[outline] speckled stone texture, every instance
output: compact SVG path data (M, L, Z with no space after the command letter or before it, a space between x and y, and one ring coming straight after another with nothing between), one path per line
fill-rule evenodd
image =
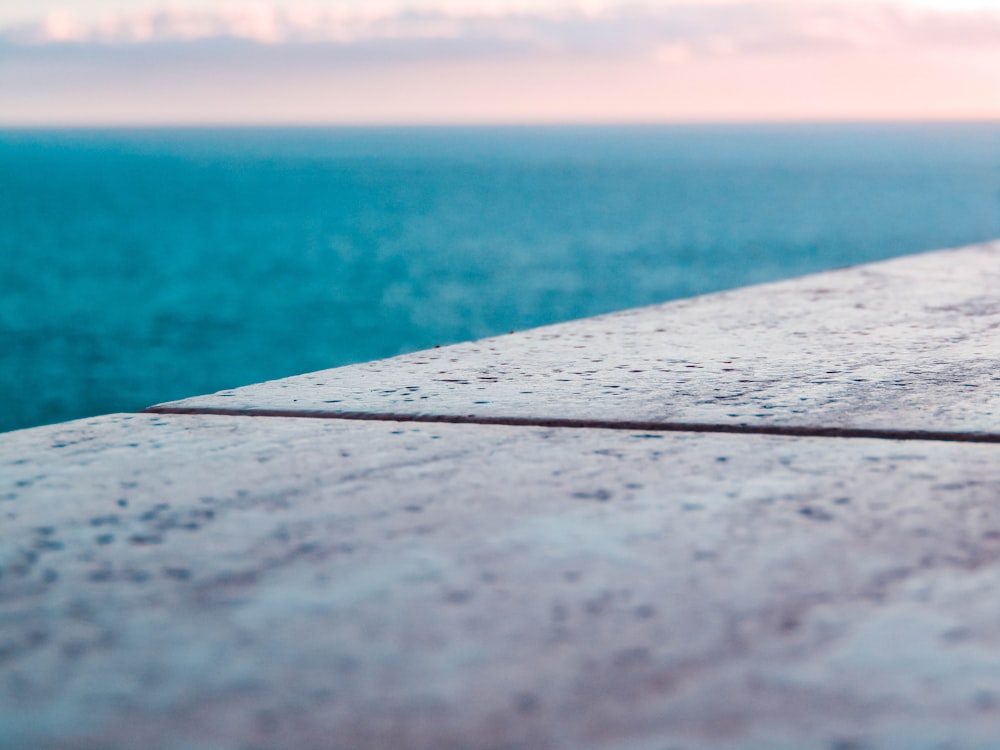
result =
M119 415L0 435L0 750L165 750L1000 750L1000 451L997 412L1000 384L1000 244L929 254L597 318L194 398L162 410L222 413ZM750 433L797 430L796 437Z
M0 436L0 748L199 750L239 748L466 750L764 750L997 750L1000 740L1000 451L995 445L900 441L241 417L120 415Z
M671 424L960 433L1000 436L1000 242L951 251L942 251L640 309L271 382L167 404L167 409L417 416L504 420Z

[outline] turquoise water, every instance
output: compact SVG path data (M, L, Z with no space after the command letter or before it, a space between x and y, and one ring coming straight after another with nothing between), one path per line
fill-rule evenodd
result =
M971 125L184 130L0 131L0 431L137 407L165 400L527 327L891 256L1000 237L1000 124Z

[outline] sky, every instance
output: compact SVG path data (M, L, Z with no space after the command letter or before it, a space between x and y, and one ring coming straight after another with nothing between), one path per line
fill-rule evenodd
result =
M4 0L0 7L0 125L364 124L698 122L924 120L1000 120L1000 0L394 0L184 1L178 0Z

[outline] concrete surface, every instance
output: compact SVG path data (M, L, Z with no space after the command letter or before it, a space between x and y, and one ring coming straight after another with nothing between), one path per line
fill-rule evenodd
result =
M1000 750L1000 367L1000 243L918 256L581 321L213 394L159 407L156 413L111 416L0 435L0 750L886 750Z
M3 748L329 748L663 750L670 748L992 749L1000 747L1000 458L994 445L489 426L206 416L120 415L0 435L0 742Z
M893 433L957 439L1000 439L1000 242L951 251L935 252L584 320L216 393L163 405L162 409L240 413L380 415L524 423L645 427L690 426L857 435Z

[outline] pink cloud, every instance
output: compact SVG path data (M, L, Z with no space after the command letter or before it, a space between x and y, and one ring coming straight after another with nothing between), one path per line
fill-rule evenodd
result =
M668 45L683 45L697 54L750 54L866 47L903 43L952 45L1000 43L1000 11L976 10L953 12L889 4L822 5L763 2L693 4L608 6L602 10L568 7L560 11L488 13L453 8L449 10L333 10L293 4L281 7L246 5L213 10L168 9L122 13L84 22L65 12L54 13L41 21L0 32L10 42L28 44L125 44L187 42L210 39L240 39L264 44L329 43L346 45L379 42L460 40L516 42L519 49L549 54L652 54Z
M209 12L172 10L126 13L87 23L63 14L29 26L0 31L0 122L481 122L662 120L1000 118L1000 11L948 11L879 4L822 5L763 2L720 4L694 2L682 5L643 5L537 12L390 11L378 10L333 12L292 4L276 9L249 6Z

